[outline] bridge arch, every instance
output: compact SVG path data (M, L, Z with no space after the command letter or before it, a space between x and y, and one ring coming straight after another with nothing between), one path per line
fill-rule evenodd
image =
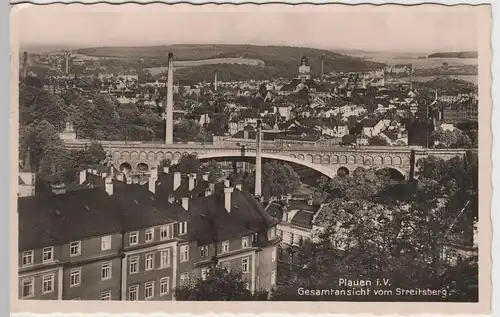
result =
M386 166L382 167L376 168L376 172L378 173L386 171L387 172L388 172L391 179L399 179L403 180L406 179L407 175L407 173L402 169L398 167L392 166Z
M146 163L140 162L142 163L137 164L136 169L141 172L145 172L149 171L149 167Z
M126 174L132 171L132 166L127 162L122 163L119 167L119 169L122 173L126 173Z
M269 159L279 160L280 161L293 163L308 167L325 175L331 178L334 176L331 168L319 164L315 164L309 161L299 159L288 156L276 154L268 153L262 153L262 158ZM241 156L241 152L207 152L209 153L199 154L198 157L200 160L217 158L232 157L255 157L255 152L248 152Z
M339 168L338 167L336 175L342 177L346 176L350 174L349 169L346 167L343 166Z

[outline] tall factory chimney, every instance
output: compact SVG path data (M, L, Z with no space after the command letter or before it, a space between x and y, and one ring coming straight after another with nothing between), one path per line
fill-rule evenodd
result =
M69 72L69 52L66 51L65 54L65 74L68 74Z
M256 151L255 184L255 196L258 196L257 197L262 195L262 188L261 190L262 182L262 167L261 148L262 144L261 139L261 122L259 119L257 123L256 136Z
M411 91L412 87L412 81L413 65L411 64L409 64L410 71L409 76L409 88Z
M320 80L322 84L324 81L324 54L322 54L321 57L320 74Z
M218 71L216 70L214 74L214 90L217 91L218 87Z
M165 144L173 144L173 53L168 53L168 63L167 86L167 103L165 111L165 116L166 120L165 125Z
M23 54L23 78L26 79L28 70L28 52L25 51Z

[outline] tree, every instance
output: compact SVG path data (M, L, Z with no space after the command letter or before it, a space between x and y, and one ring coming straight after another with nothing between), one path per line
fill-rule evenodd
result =
M203 164L200 169L201 174L202 173L208 173L208 181L214 183L218 182L224 176L221 165L217 162L214 160L212 160L207 163Z
M374 146L386 146L390 145L388 141L384 138L380 136L377 135L372 137L368 140L368 144Z
M349 145L356 144L356 137L355 135L347 134L342 137L341 145Z
M432 158L418 161L422 173L417 180L399 183L395 186L404 186L404 195L399 195L399 199L388 199L386 195L395 189L393 182L385 180L377 181L371 171L355 170L357 181L348 177L330 182L324 178L319 184L328 195L320 213L316 215L315 223L323 228L315 233L317 240L296 250L301 253L302 263L298 266L291 267L286 278L278 279L278 286L272 293L272 300L297 300L297 288L317 289L330 288L326 283L339 278L373 280L380 277L391 279L391 287L440 289L446 287L448 291L448 298L434 297L423 298L419 300L474 301L477 297L477 254L466 255L455 264L442 256L445 251L457 244L470 246L474 224L477 220L477 156L471 152L464 156L446 160ZM388 296L382 298L366 296L364 300L416 300L411 298ZM338 300L351 300L354 298L337 296ZM320 297L313 300L327 300Z
M94 167L101 164L106 158L106 153L103 148L101 144L93 142L89 147L83 150L76 150L72 151L73 160L75 169L78 169Z
M160 171L161 170L165 167L171 167L172 165L172 161L169 159L164 159L160 161L160 162L158 167Z
M178 123L174 124L173 130L174 134L174 138L178 141L195 141L199 139L203 134L202 130L200 125L193 120L185 120Z
M173 170L177 172L179 172L183 174L198 173L199 172L201 167L201 163L197 156L193 154L189 154L181 157L178 163L173 166Z
M294 171L292 167L287 164L285 164L274 162L268 162L262 165L262 193L265 198L277 197L295 192L300 185L300 176ZM245 175L242 181L246 188L253 192L255 189L255 173Z
M218 268L210 268L208 271L205 279L201 278L192 279L188 284L182 285L174 290L174 295L176 300L185 301L229 301L236 300L240 301L253 300L262 300L267 298L267 294L264 292L257 292L254 296L248 289L246 283L243 279L241 272L233 271L229 271L224 268L216 267Z

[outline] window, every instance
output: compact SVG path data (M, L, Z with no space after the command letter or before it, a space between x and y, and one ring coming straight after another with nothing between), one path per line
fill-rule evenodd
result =
M138 233L136 230L135 232L131 232L129 235L129 245L134 245L138 244Z
M33 263L33 259L34 251L24 251L22 254L22 265L25 266L32 265Z
M242 248L246 248L249 247L249 239L246 235L245 237L242 237Z
M273 285L273 287L276 283L276 272L274 271L272 271L271 276L271 285Z
M229 251L229 240L225 240L227 241L223 241L222 244L222 253L230 252Z
M54 248L52 247L45 247L47 248L43 248L42 253L42 262L48 262L53 261L53 253Z
M110 250L111 248L111 236L105 236L101 237L101 251Z
M182 274L181 272L180 279L180 284L183 285L187 284L189 280L189 273L187 272L183 272Z
M112 276L112 262L104 262L102 263L101 274L101 280L107 280L111 278Z
M25 298L30 297L34 295L34 278L30 278L26 279L23 279L22 282L22 297Z
M134 274L139 272L138 264L138 260L139 260L138 256L135 256L130 258L129 267L129 274Z
M183 221L185 222L180 222L179 225L179 235L182 235L187 233L187 223L188 225L187 221Z
M171 278L167 277L165 277L160 279L160 296L166 295L169 294L170 290L169 279Z
M42 292L43 294L53 292L54 290L54 274L50 274L46 275L43 275L42 280Z
M248 273L249 271L249 258L243 258L242 261L242 272L244 273Z
M200 249L200 256L201 258L205 258L209 256L209 245L204 245L206 246L201 246Z
M154 228L149 228L151 229L146 229L145 232L145 242L148 243L153 241L154 239Z
M145 255L145 270L150 270L154 269L154 253L150 253Z
M81 241L75 241L70 243L70 256L77 256L81 254Z
M169 224L168 226L164 226L160 227L160 239L163 240L170 239L172 238L171 231L171 227Z
M154 296L154 281L150 281L145 283L145 299L152 299Z
M276 237L276 227L274 226L270 228L270 239L272 239Z
M138 299L138 285L132 285L134 286L130 286L128 292L128 300L131 301L137 301Z
M290 242L289 240L290 244L292 244L294 243L294 234L292 233L290 233Z
M259 239L258 234L259 233L254 233L252 237L252 241L255 243L258 242Z
M165 249L167 250L162 250L160 254L160 266L161 268L165 268L170 266L170 249Z
M259 267L260 257L260 252L256 253L256 266Z
M111 291L109 290L107 291L105 291L101 293L101 300L106 301L110 301L111 299Z
M182 245L184 246L180 246L180 262L187 262L189 258L189 246L187 245Z
M245 284L245 289L250 290L250 284L251 283L247 282Z
M81 268L74 268L76 269L71 269L70 274L70 285L71 287L78 286L80 285L81 279Z
M202 280L205 280L208 273L208 268L202 268L201 271L201 276Z
M272 252L272 262L275 262L276 260L276 254L277 256L276 248L274 248Z

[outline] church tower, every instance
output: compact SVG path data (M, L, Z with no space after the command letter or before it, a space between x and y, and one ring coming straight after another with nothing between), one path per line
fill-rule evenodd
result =
M299 67L298 78L302 81L310 80L311 78L311 69L309 65L308 58L305 56L304 55L301 59L301 64Z
M21 167L20 165L19 175L18 196L21 197L31 196L35 195L35 183L36 181L35 174L32 169L31 162L31 153L29 147L25 159Z

